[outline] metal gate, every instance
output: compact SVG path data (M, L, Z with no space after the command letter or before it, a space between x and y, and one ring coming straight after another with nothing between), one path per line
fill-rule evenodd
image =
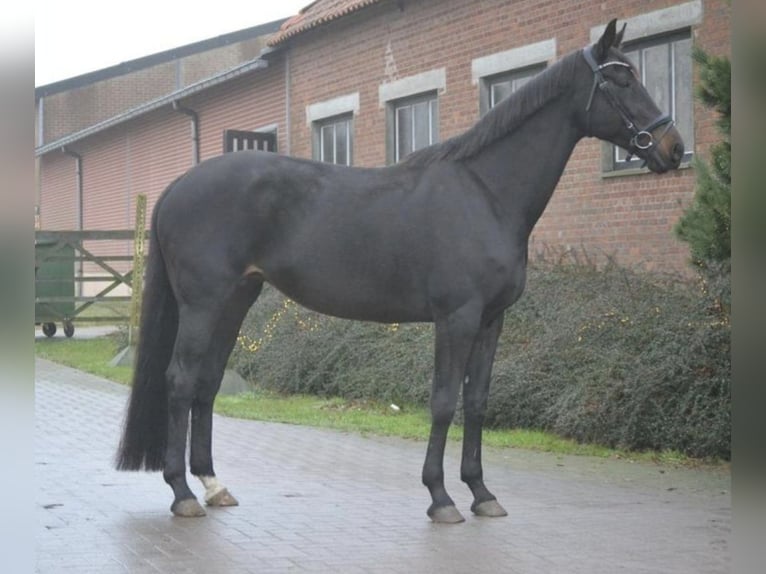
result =
M56 333L56 322L63 324L65 335L71 337L74 332L74 321L86 318L88 322L128 322L130 294L118 294L120 286L133 287L133 243L136 233L132 230L111 231L35 231L35 324L42 324L45 335L49 337ZM93 272L85 273L86 266L92 268Z

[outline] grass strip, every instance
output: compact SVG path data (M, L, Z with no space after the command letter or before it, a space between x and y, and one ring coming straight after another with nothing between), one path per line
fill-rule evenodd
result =
M399 410L381 402L352 400L304 395L287 395L257 388L254 392L235 396L218 395L214 409L221 415L245 419L303 425L382 436L387 436L426 441L430 430L430 414L423 408L399 404ZM490 447L517 448L567 455L584 455L605 458L618 458L687 466L718 463L714 461L700 461L676 452L631 452L589 444L583 444L543 431L519 429L485 429L483 444ZM129 366L110 366L110 362L119 351L120 344L116 336L90 339L69 339L57 338L37 340L35 344L36 356L75 368L120 383L129 384L132 370ZM461 440L463 432L461 425L451 425L449 440Z

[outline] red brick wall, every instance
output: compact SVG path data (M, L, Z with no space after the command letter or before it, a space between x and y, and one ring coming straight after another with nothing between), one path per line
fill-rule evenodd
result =
M386 48L391 45L399 78L442 67L446 67L446 91L439 96L441 136L443 140L470 127L479 117L479 87L470 80L472 59L556 37L558 58L589 43L589 29L614 17L627 18L679 3L668 0L648 0L639 3L572 1L506 0L421 0L404 3L403 13L392 0L378 4L294 38L285 52L272 55L270 68L249 74L184 100L184 105L199 112L202 160L222 153L223 129L252 130L276 123L279 152L311 158L311 128L306 119L306 106L355 92L360 93L360 110L355 119L354 162L361 166L378 166L386 162L386 110L378 102L378 87L386 78ZM690 168L661 176L646 174L603 178L601 172L601 146L597 141L583 140L577 147L549 207L533 233L531 253L581 247L594 257L614 256L622 263L656 269L686 270L687 247L676 240L671 229L693 193L694 175ZM108 228L132 226L135 193L148 193L150 209L161 190L192 163L189 118L166 107L87 139L72 147L84 157L85 227ZM74 159L52 151L41 159L41 222L44 230L75 227ZM708 0L703 3L703 23L693 29L694 43L715 54L729 54L730 7L722 0ZM695 151L703 155L718 137L710 111L695 104ZM285 57L289 60L291 133L286 133Z
M193 158L190 118L166 106L70 145L83 159L84 229L131 229L135 223L135 196L140 193L146 194L149 213L159 196L169 183L192 166ZM211 89L195 98L189 98L184 105L198 112L200 121L200 147L202 160L222 153L222 135L225 128L251 130L271 124L278 125L278 133L284 133L283 70L277 66L248 74L223 86ZM57 150L44 155L41 161L41 228L50 230L61 229L77 229L75 159Z
M378 103L378 86L385 80L385 52L390 41L400 78L446 66L447 90L439 96L441 139L445 139L470 127L479 118L479 87L471 82L471 62L474 58L553 38L557 41L558 58L589 43L589 29L614 17L627 18L680 3L666 0L648 0L640 3L579 1L491 0L468 2L461 0L424 0L404 3L405 11L400 11L394 2L385 2L295 38L290 51L292 117L291 148L293 155L311 157L311 132L304 113L307 105L358 91L360 95L360 111L355 120L354 164L370 166L385 164L385 111ZM663 176L648 174L609 178L601 176L601 143L584 139L578 146L548 208L534 232L530 252L582 248L594 257L614 256L621 263L655 269L686 270L687 246L677 241L671 229L693 194L694 172L690 169ZM703 23L693 29L694 43L716 54L729 54L730 9L723 0L710 0L703 3ZM704 155L708 147L718 139L709 110L695 104L695 151Z
M182 86L186 86L209 77L215 72L222 71L258 57L265 46L266 37L259 37L199 53L182 59L180 67Z
M71 230L77 228L77 199L76 176L76 160L71 157L60 152L53 152L42 157L40 163L40 228L47 230Z
M45 97L43 103L43 142L38 141L37 145L45 144L100 122L157 97L172 92L175 88L175 63L171 62L92 84L79 88Z
M284 140L280 141L285 134L284 71L281 65L281 58L276 58L269 67L208 90L188 99L184 105L196 111L199 116L201 133L200 144L201 160L223 153L223 132L227 129L250 131L277 124L278 150L284 150Z
M192 151L187 117L166 108L148 114L133 122L116 127L86 140L79 148L83 161L83 172L85 201L84 210L84 225L86 229L129 229L135 226L135 196L139 193L146 193L148 205L153 205L159 195L168 184L191 165Z

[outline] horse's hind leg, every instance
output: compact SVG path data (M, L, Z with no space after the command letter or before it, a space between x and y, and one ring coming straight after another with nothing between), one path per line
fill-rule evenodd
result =
M478 516L506 516L507 513L484 484L481 457L482 429L486 411L492 368L498 339L503 325L503 315L502 313L488 325L482 328L478 335L469 360L465 378L463 383L464 433L461 472L461 479L470 487L475 499L470 509Z
M173 353L167 373L169 422L164 477L173 490L175 498L170 510L177 516L203 516L205 512L190 489L186 480L185 450L190 410L193 414L191 440L191 459L192 473L205 478L206 491L223 490L215 479L210 451L212 431L212 405L221 382L226 362L236 339L237 331L249 305L257 295L261 285L244 284L216 297L211 294L202 301L182 304L179 310L179 328ZM214 502L237 502L219 496ZM231 319L238 315L238 321Z
M198 383L202 377L203 364L209 345L211 328L215 322L215 310L207 308L193 309L184 305L179 311L179 327L173 352L167 372L168 396L168 436L163 477L173 490L174 498L171 510L176 516L203 516L205 512L190 489L186 480L186 466L185 462L186 444L189 422L189 414L197 394Z
M243 320L248 310L260 293L262 286L261 282L247 281L238 288L228 302L215 331L213 349L211 349L211 382L201 385L206 392L199 392L192 405L190 460L190 469L192 474L199 478L205 488L204 500L208 506L235 506L239 503L219 481L213 469L212 454L212 419L214 398L220 387L220 383L227 362L235 343Z

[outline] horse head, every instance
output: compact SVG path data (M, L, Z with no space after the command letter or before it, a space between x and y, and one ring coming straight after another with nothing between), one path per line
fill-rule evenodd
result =
M626 25L617 33L615 19L610 21L600 39L594 44L583 49L582 53L590 78L586 103L581 110L586 134L620 146L630 154L640 157L653 172L661 173L678 168L684 153L684 143L671 117L660 110L641 82L637 71L620 49Z

